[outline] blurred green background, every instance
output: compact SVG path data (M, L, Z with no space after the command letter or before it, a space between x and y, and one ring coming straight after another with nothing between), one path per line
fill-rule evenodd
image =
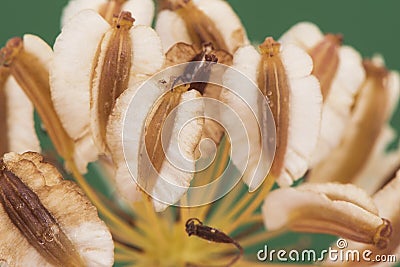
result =
M386 59L389 67L400 70L400 36L399 32L400 26L400 0L337 0L333 1L321 0L229 0L232 5L241 18L247 29L250 39L254 41L261 41L267 36L272 36L277 38L292 25L297 22L306 20L317 23L323 31L344 34L346 44L350 44L356 48L365 56L370 56L377 52L382 53ZM69 0L2 0L0 12L0 43L2 44L11 37L21 35L25 33L33 33L39 35L48 42L52 44L59 32L59 20L62 8Z
M376 53L380 53L385 57L388 67L392 69L400 70L400 18L398 14L400 7L400 0L386 0L382 1L374 0L279 0L272 1L267 0L229 0L233 7L239 15L247 30L249 38L256 43L262 42L265 37L270 36L277 38L294 24L301 21L310 21L318 24L324 32L343 33L345 44L354 46L365 57L369 57ZM25 33L32 33L41 37L51 45L60 31L59 27L62 8L69 0L1 0L0 19L0 42L2 47L9 38L16 36L21 36ZM303 242L305 246L317 246L326 245L334 239L320 236L321 240L316 237L310 239L309 235L288 236L282 238L274 245L285 246L289 239L293 243ZM399 109L393 119L392 123L399 131L400 119Z
M376 53L380 53L385 57L388 67L392 69L400 70L400 36L399 32L400 26L400 18L398 14L400 7L400 0L386 0L382 1L374 0L277 0L273 1L267 0L228 0L241 18L247 30L250 39L259 44L267 35L277 38L294 24L300 21L310 21L318 24L324 32L342 33L345 37L344 42L355 47L365 57L370 57ZM20 36L26 33L34 33L46 40L49 44L53 44L59 32L60 16L63 7L69 0L2 0L0 12L0 44L3 45L10 38L14 36ZM397 129L400 124L400 112L398 111L394 118L393 123Z

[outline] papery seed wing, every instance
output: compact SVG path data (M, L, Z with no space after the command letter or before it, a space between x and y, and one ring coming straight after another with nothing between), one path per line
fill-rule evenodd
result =
M125 90L136 82L157 71L161 68L164 62L164 58L161 46L161 42L155 31L146 26L138 26L131 28L132 22L127 20L128 25L122 26L114 25L104 36L101 43L101 47L96 60L97 64L91 90L91 128L95 143L101 151L106 152L107 150L105 140L106 125L116 99Z
M154 103L162 93L161 89L155 84L145 83L150 86L140 90L140 98L147 101L141 101L141 106L133 110L128 110L128 108L141 85L140 83L125 91L117 100L116 104L110 117L107 129L107 141L114 163L116 166L115 180L118 192L127 200L133 202L141 199L141 194L136 183L138 176L139 149L141 142L142 129L149 111ZM128 135L123 135L124 130ZM129 116L125 113L129 111Z
M20 86L12 76L8 76L4 85L3 92L6 95L4 99L7 110L7 122L9 146L8 151L24 152L29 150L36 151L40 151L40 145L36 135L34 120L34 109L33 105ZM37 36L26 34L23 39L24 50L28 53L33 55L47 71L53 56L53 53L50 47L42 40Z
M61 28L62 28L76 15L80 12L84 10L88 9L96 11L98 10L100 6L107 3L107 0L70 0L66 6L64 8L61 17Z
M196 1L196 6L211 18L222 35L228 48L229 52L234 53L239 47L250 44L249 43L246 32L239 18L235 13L232 8L227 2L219 0L203 0L199 1Z
M291 185L289 178L294 181L304 175L317 142L319 134L320 126L322 102L322 98L318 81L314 76L310 75L311 69L311 60L308 55L297 47L289 44L282 47L281 54L282 61L286 71L290 88L289 95L290 106L289 107L289 125L288 130L287 153L285 156L282 171L280 175L282 178L277 177L277 182L283 185ZM293 66L304 66L303 71L298 67Z
M163 10L158 14L155 28L160 37L162 41L163 48L165 52L169 50L175 43L181 42L191 44L191 39L186 29L185 21L176 13L172 11L168 10Z
M300 186L297 188L283 188L272 192L267 196L263 205L262 210L265 225L270 230L276 230L284 228L299 232L328 233L337 235L361 242L369 243L379 246L386 242L387 236L381 236L380 230L390 226L376 214L377 208L367 194L353 185L328 184L311 184L304 187ZM370 212L371 209L376 212Z
M279 41L284 44L288 44L290 43L302 48L303 49L307 50L315 46L319 42L323 39L323 34L320 30L315 24L308 22L300 22L290 28L287 32L282 35Z
M164 63L164 57L160 38L154 30L149 27L145 26L137 26L132 29L130 33L132 42L133 51L131 75L135 75L142 74L151 75L160 70Z
M121 11L127 11L131 12L134 18L137 25L145 25L150 26L152 22L154 13L154 5L153 1L149 0L130 0L126 1L116 0L71 0L65 8L64 8L61 19L61 27L65 26L69 21L71 19L80 12L84 10L89 9L102 13L107 6L111 1L115 5L119 5L119 10L107 10L108 13L111 12L118 13ZM103 14L109 17L115 14ZM111 5L107 8L113 8Z
M396 131L388 124L384 125L373 149L366 165L354 179L354 183L360 186L368 192L373 193L378 189L400 164L400 153L399 148L393 150L387 151L388 146L397 139ZM400 89L399 76L398 72L390 72L388 79L388 107L387 105L388 119L392 116L397 106L399 99L399 93Z
M43 158L38 153L27 153L20 155L13 153L9 153L4 156L4 162L8 169L15 171L17 176L36 194L43 205L57 221L57 225L54 225L43 234L42 239L43 245L50 246L52 242L59 242L60 231L65 233L72 243L76 251L85 262L86 266L112 266L114 254L113 252L114 248L111 236L106 226L98 217L96 209L84 195L80 188L71 181L63 181L61 176L55 167L47 163L43 162ZM36 250L18 230L5 212L3 205L0 205L0 215L2 223L0 225L1 233L6 233L0 240L0 257L6 260L9 266L23 266L28 265L53 266L40 254ZM39 214L38 206L36 208L37 214ZM32 202L28 205L34 205Z
M261 58L258 52L251 46L246 46L237 50L234 56L233 63L233 68L241 72L243 76L232 70L228 69L224 75L223 80L225 87L236 92L241 96L246 97L249 103L245 103L231 92L225 89L221 93L221 100L235 111L240 117L241 121L246 129L247 135L239 135L234 133L228 133L232 144L243 144L249 142L250 149L249 154L243 153L237 155L237 162L233 163L239 165L247 163L246 173L243 177L244 182L249 185L251 191L259 186L262 180L256 180L252 181L254 172L260 160L263 165L263 159L259 159L261 148L260 146L261 138L259 129L261 125L258 125L254 114L261 113L263 108L258 105L258 92L253 90L257 87L249 88L243 88L243 85L249 83L242 80L247 79L255 83L257 79L257 67ZM232 120L229 113L227 113L225 109L221 109L221 117L223 122L229 125L224 126L228 128L230 123L232 127L238 127L237 122ZM249 109L250 106L253 110Z
M135 20L135 24L138 25L142 25L151 26L153 19L155 9L153 0L129 0L122 6L122 10L131 12L133 17Z
M393 100L388 99L397 93L390 93L387 82L390 73L381 65L370 61L365 61L364 65L366 72L366 78L360 88L352 108L349 121L346 127L346 133L341 140L340 145L330 152L329 157L318 164L312 170L309 176L309 181L332 181L349 182L356 178L367 165L369 160L375 149L383 128L389 119L388 108ZM335 162L334 166L329 163ZM396 91L400 90L397 87Z
M34 118L34 107L17 83L14 78L10 76L6 82L4 88L0 88L0 90L5 90L1 93L4 93L5 114L5 120L7 125L5 139L6 139L8 151L15 151L21 153L27 151L40 151L40 145L35 131Z
M323 107L320 136L317 147L313 156L311 165L313 166L327 156L331 151L335 147L339 144L349 120L352 106L357 92L365 78L365 72L362 66L362 59L359 53L352 48L347 46L342 46L339 51L339 65Z
M150 172L143 173L139 168L139 183L154 198L153 203L156 210L161 211L170 205L176 203L184 194L187 190L194 176L195 168L195 150L200 140L203 127L203 118L198 118L203 116L204 109L202 101L193 101L190 100L200 99L200 95L196 90L191 90L182 94L178 105L175 117L173 121L172 129L165 129L170 132L168 146L164 148L165 157L160 168L156 170L155 176ZM142 151L142 163L145 156L146 152ZM185 104L186 101L190 101L190 104ZM138 167L143 169L143 166Z
M51 70L50 76L52 97L56 111L60 117L61 121L67 132L74 140L81 138L87 133L90 121L90 89L92 81L93 60L95 59L99 43L103 36L110 26L100 16L91 10L84 10L76 16L65 26L55 42L54 49L54 59Z

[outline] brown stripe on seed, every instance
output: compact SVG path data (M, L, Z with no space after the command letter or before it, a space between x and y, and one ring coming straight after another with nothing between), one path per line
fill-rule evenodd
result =
M8 129L7 120L8 116L7 107L7 102L5 90L5 84L9 76L9 71L6 67L0 66L0 128L3 132L3 136L0 140L0 155L1 157L4 153L9 152L9 146Z
M166 158L165 152L168 148L168 144L162 143L162 134L166 135L163 140L171 140L173 128L166 129L164 122L173 109L177 107L180 101L182 94L187 91L189 86L182 85L167 92L155 103L149 115L146 120L144 128L144 146L142 146L140 150L142 164L139 164L139 178L147 177L156 175L159 173ZM151 188L155 185L147 183L146 185L146 190ZM153 179L145 179L149 183Z
M98 95L93 95L94 83L92 83L91 93L92 97L96 97L98 101L91 101L91 105L98 105L94 107L97 113L101 139L105 141L107 122L117 99L128 87L132 58L132 41L129 32L133 25L134 21L130 12L121 12L118 17L114 17L111 35L106 48L104 52L100 51L101 43L100 43L94 66L101 66L100 73L93 72L92 79L97 75L99 80L98 87ZM104 55L100 63L100 52Z
M84 262L74 246L52 214L46 209L37 195L4 165L1 160L0 181L0 201L11 222L17 227L20 232L26 239L36 250L41 255L50 263L57 266L84 266Z
M193 44L199 49L201 49L202 45L206 43L211 43L215 49L229 51L222 34L218 29L214 22L202 11L191 1L181 0L179 5L180 7L176 11L179 16L185 21L186 27Z
M289 109L290 91L286 73L280 54L280 44L270 37L269 36L260 47L262 58L259 67L258 85L264 96L267 97L270 108L272 112L276 127L276 151L274 160L271 169L271 174L277 178L281 173L283 166L288 140L289 116Z
M373 62L365 61L363 63L366 74L366 78L358 91L352 108L351 123L342 141L337 153L333 154L335 164L333 169L331 160L323 161L314 168L311 173L312 178L314 173L322 173L326 174L321 178L325 181L336 181L342 183L346 183L350 182L361 172L368 160L372 152L384 124L387 119L387 107L389 99L389 94L387 86L388 70L384 67L376 66Z
M332 82L337 72L339 64L339 50L342 43L342 36L340 35L327 34L322 41L318 43L315 47L310 50L309 53L313 60L314 65L312 74L316 76L320 82L323 99L325 101L329 93Z

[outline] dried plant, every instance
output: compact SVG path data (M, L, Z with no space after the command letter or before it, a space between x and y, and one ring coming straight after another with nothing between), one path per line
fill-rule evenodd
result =
M396 174L400 164L400 151L385 151L396 135L388 123L397 107L400 89L399 74L386 68L382 58L363 59L354 48L342 44L343 36L336 34L324 34L314 23L299 22L276 40L269 36L258 48L250 44L244 27L232 8L224 0L159 0L157 10L152 0L71 0L62 14L62 29L52 48L36 35L11 38L0 51L0 124L4 132L0 142L0 266L120 266L201 267L279 265L272 262L263 263L257 255L266 243L289 233L325 234L349 240L344 248L370 251L372 255L400 255L400 173ZM373 262L337 262L324 258L315 263L323 265L362 266L377 264ZM155 16L155 31L150 27ZM302 248L295 242L293 248Z

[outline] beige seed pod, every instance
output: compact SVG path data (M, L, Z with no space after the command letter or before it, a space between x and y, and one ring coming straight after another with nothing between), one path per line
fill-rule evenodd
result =
M180 86L163 94L164 86L151 81L145 83L145 87L139 84L127 90L119 98L111 116L107 131L107 138L114 162L117 166L115 178L117 188L123 197L130 202L134 202L140 199L142 190L148 193L153 199L154 208L160 212L170 205L176 203L187 190L194 175L195 167L195 150L199 142L203 128L202 114L204 109L202 101L195 101L185 105L185 102L201 98L200 93L195 90L188 90L188 86ZM141 90L141 107L133 110L128 108L138 90ZM166 118L177 107L172 124L165 125ZM169 161L174 158L178 159L182 156L190 162ZM162 139L165 135L169 136L168 140Z
M219 64L223 64L228 66L232 65L233 56L224 50L215 50L211 43L203 45L202 49L198 50L195 46L180 42L175 44L167 51L166 58L165 67L167 67L190 62L201 61L205 62L207 57L216 57ZM214 120L209 119L205 119L203 133L201 139L211 139L214 144L202 146L201 152L203 157L211 156L214 151L215 146L218 146L224 134L224 130L222 126ZM198 90L202 91L203 97L210 98L217 100L220 100L220 96L222 87L218 85L209 83L203 83L199 86ZM212 114L214 119L219 118L219 109L216 110L206 106L206 108L210 108L209 114ZM211 74L221 77L223 73L218 73L216 71ZM207 105L206 101L205 105Z
M264 222L268 230L272 231L280 229L285 229L299 232L320 233L332 234L356 241L374 245L379 249L384 249L389 245L389 241L392 231L391 225L389 221L380 217L377 208L372 200L365 191L351 184L341 184L328 183L324 184L304 184L295 188L281 188L270 193L266 198L262 208L262 213L264 218Z
M84 161L87 163L96 159L99 153L107 153L108 149L105 141L106 129L108 118L119 95L131 85L153 74L163 66L164 59L159 38L153 30L146 26L133 26L134 20L129 12L121 12L114 20L113 25L109 25L102 17L92 10L85 10L70 20L56 40L54 47L54 59L50 75L52 99L65 129L74 141L83 147L88 148ZM82 172L86 171L81 168Z
M111 235L105 224L98 217L96 208L91 204L77 185L70 181L65 181L55 167L48 163L44 162L42 156L37 153L29 152L21 155L14 153L5 154L1 162L0 181L0 217L1 221L0 228L2 235L0 241L0 258L9 266L113 266L114 247Z
M391 180L387 185L376 193L372 197L375 204L379 211L379 215L387 219L391 222L392 230L393 233L389 238L388 246L383 249L357 242L348 242L347 250L353 250L364 251L369 250L372 252L370 258L373 259L375 255L394 255L397 259L400 255L400 236L397 234L400 229L400 209L399 211L400 196L399 192L400 188L400 174L398 171L396 177ZM351 263L351 266L395 266L395 262L379 262L373 261L367 262L362 259L361 261ZM336 263L328 262L333 265ZM346 264L345 266L350 266L350 264Z
M400 162L399 152L397 151L386 155L386 146L392 141L389 128L389 121L396 107L399 98L400 86L398 73L388 71L383 64L381 60L375 59L371 61L365 59L364 64L366 75L366 79L360 87L357 97L353 105L348 124L346 124L346 133L343 137L339 146L332 150L328 158L316 165L311 171L309 177L309 181L313 182L332 181L336 181L344 183L352 182L366 189L371 193L375 192L395 169Z
M107 21L112 25L112 20L114 15L118 15L122 11L126 11L130 12L135 19L136 25L142 25L151 26L154 14L154 2L151 0L70 0L67 5L64 9L61 18L61 27L65 26L71 19L80 12L84 10L89 9L93 10L97 12Z
M322 100L319 84L316 78L310 74L313 66L311 59L303 50L293 45L281 45L269 37L260 47L260 54L253 46L246 46L238 50L234 56L233 68L241 72L257 85L268 102L274 118L276 130L276 151L270 174L281 186L290 184L304 175L307 169L319 135ZM261 146L261 142L268 142L267 133L258 131L259 126L255 124L252 112L248 111L244 103L238 103L237 97L224 90L221 95L223 101L238 111L247 128L248 136L237 137L241 140L235 140L231 142L250 142L250 156L248 160L247 173L244 177L244 181L250 186L250 190L254 190L261 184L262 180L252 181L253 173L258 166ZM224 86L249 95L248 99L252 99L252 103L247 103L256 113L266 114L256 93L247 88L241 88L243 83L235 72L227 71L224 76ZM266 163L266 159L261 159L260 164Z
M175 43L182 42L195 45L197 48L201 48L204 43L212 43L215 49L220 49L232 53L242 46L248 44L247 36L244 28L240 20L227 2L219 0L200 0L196 1L176 0L165 0L158 3L167 8L160 11L157 17L156 26L156 30L160 36L163 43L164 51L168 51Z
M73 159L74 146L72 142L62 126L60 121L56 113L50 96L49 75L49 69L52 59L52 50L45 42L38 37L31 35L25 35L23 39L16 37L9 40L6 45L1 51L1 57L0 68L9 76L8 83L5 84L7 90L13 90L14 98L18 95L18 90L22 89L35 108L39 115L47 133L51 139L57 151L67 162ZM37 144L35 132L33 128L33 117L31 113L32 105L26 101L23 95L19 94L21 99L14 99L13 103L9 103L10 107L14 105L20 105L20 101L25 101L26 106L21 107L20 111L26 113L24 120L30 120L26 124L28 128L24 132L29 135L28 139ZM15 142L22 141L19 134L15 135ZM28 148L38 150L38 145ZM6 81L5 76L1 78L2 82ZM9 114L13 117L12 113L17 112L16 109ZM19 126L16 123L11 129ZM22 119L15 118L19 121Z
M324 104L323 104L320 136L311 163L313 167L319 162L328 156L332 149L339 145L341 139L345 133L357 92L365 78L365 73L362 63L361 55L353 48L349 46L342 45L342 37L339 35L328 34L324 35L316 25L308 22L302 22L297 24L287 31L280 39L283 44L290 43L298 46L304 49L309 53L313 60L314 67L312 73L320 81Z

